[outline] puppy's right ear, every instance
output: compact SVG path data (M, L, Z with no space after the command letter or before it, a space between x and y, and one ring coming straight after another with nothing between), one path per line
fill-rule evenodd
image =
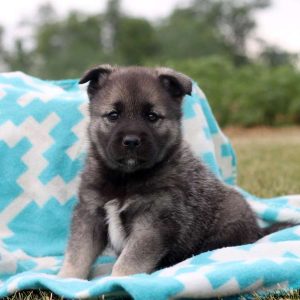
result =
M90 99L94 96L99 89L101 89L111 73L115 70L115 68L107 64L103 65L100 65L90 69L87 71L85 73L82 77L79 82L79 84L83 84L84 83L89 82L89 84L87 90L88 95Z

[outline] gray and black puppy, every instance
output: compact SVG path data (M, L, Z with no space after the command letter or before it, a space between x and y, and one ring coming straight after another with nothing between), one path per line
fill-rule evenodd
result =
M112 271L112 276L121 276L151 271L172 265L199 253L218 248L254 242L265 233L257 225L254 215L244 199L237 191L221 182L194 156L189 148L182 140L181 127L181 107L183 96L192 92L192 82L188 77L169 68L113 67L106 65L101 65L88 71L81 79L80 83L89 82L88 91L90 102L90 122L88 130L90 145L85 167L81 177L81 183L79 191L79 202L75 209L72 222L71 234L62 269L58 276L67 277L87 278L92 264L98 255L110 244L118 256Z

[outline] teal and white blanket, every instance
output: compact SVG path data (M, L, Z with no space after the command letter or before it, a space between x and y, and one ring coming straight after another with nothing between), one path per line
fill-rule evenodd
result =
M86 147L87 99L84 89L79 87L76 80L54 81L45 81L31 77L19 72L0 74L0 299L19 290L38 288L51 290L59 295L69 298L87 298L100 295L130 294L134 299L205 298L220 296L233 296L272 289L300 288L300 226L296 226L265 237L254 244L225 248L204 253L190 258L172 267L158 271L150 275L142 274L120 278L101 276L89 281L73 279L58 279L56 275L61 266L72 210L77 200L76 195L79 174L83 164ZM208 103L200 89L194 84L192 96L186 96L183 107L184 111L183 129L185 137L197 155L205 161L220 179L231 185L235 185L236 173L236 161L234 152L228 140L220 130L213 116ZM267 200L263 200L241 191L257 215L259 222L263 226L280 221L300 222L300 195L279 197ZM99 258L94 268L98 269L114 262L115 258L108 255Z

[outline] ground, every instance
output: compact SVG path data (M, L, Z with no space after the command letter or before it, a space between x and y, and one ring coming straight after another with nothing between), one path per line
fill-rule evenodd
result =
M258 196L265 197L271 197L290 194L300 194L300 127L286 128L271 128L262 127L251 129L229 128L224 130L231 140L237 155L238 161L238 183L241 187ZM6 300L61 300L62 298L54 296L52 293L42 292L19 292ZM285 296L281 294L270 296L267 300L284 299L300 299L299 293L291 293ZM110 297L101 297L98 299L104 299L108 300L117 299L128 299L130 298ZM254 295L254 299L259 300L260 298Z
M284 128L271 129L273 128L259 127L261 128L245 129L229 128L224 131L230 138L237 155L238 165L238 185L250 192L261 197L271 197L292 194L300 194L300 127Z

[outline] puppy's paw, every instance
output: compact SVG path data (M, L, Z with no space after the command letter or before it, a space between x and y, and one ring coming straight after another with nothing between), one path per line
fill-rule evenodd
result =
M70 278L83 279L87 279L87 277L86 275L81 273L82 272L76 272L75 270L64 268L62 268L57 275L57 277L62 278Z
M113 277L124 277L129 275L133 275L132 274L128 274L116 271L115 272L113 271L111 275Z
M72 275L68 273L70 272L66 272L68 271L62 268L59 272L58 271L57 277L62 278L71 278L74 276L70 276Z
M135 273L131 272L130 271L130 270L126 268L123 268L118 266L114 266L112 270L111 276L116 277L122 277L130 275L132 275Z
M91 279L102 276L107 276L111 274L112 272L113 265L112 263L108 263L106 264L102 264L95 267L92 270L89 277Z

